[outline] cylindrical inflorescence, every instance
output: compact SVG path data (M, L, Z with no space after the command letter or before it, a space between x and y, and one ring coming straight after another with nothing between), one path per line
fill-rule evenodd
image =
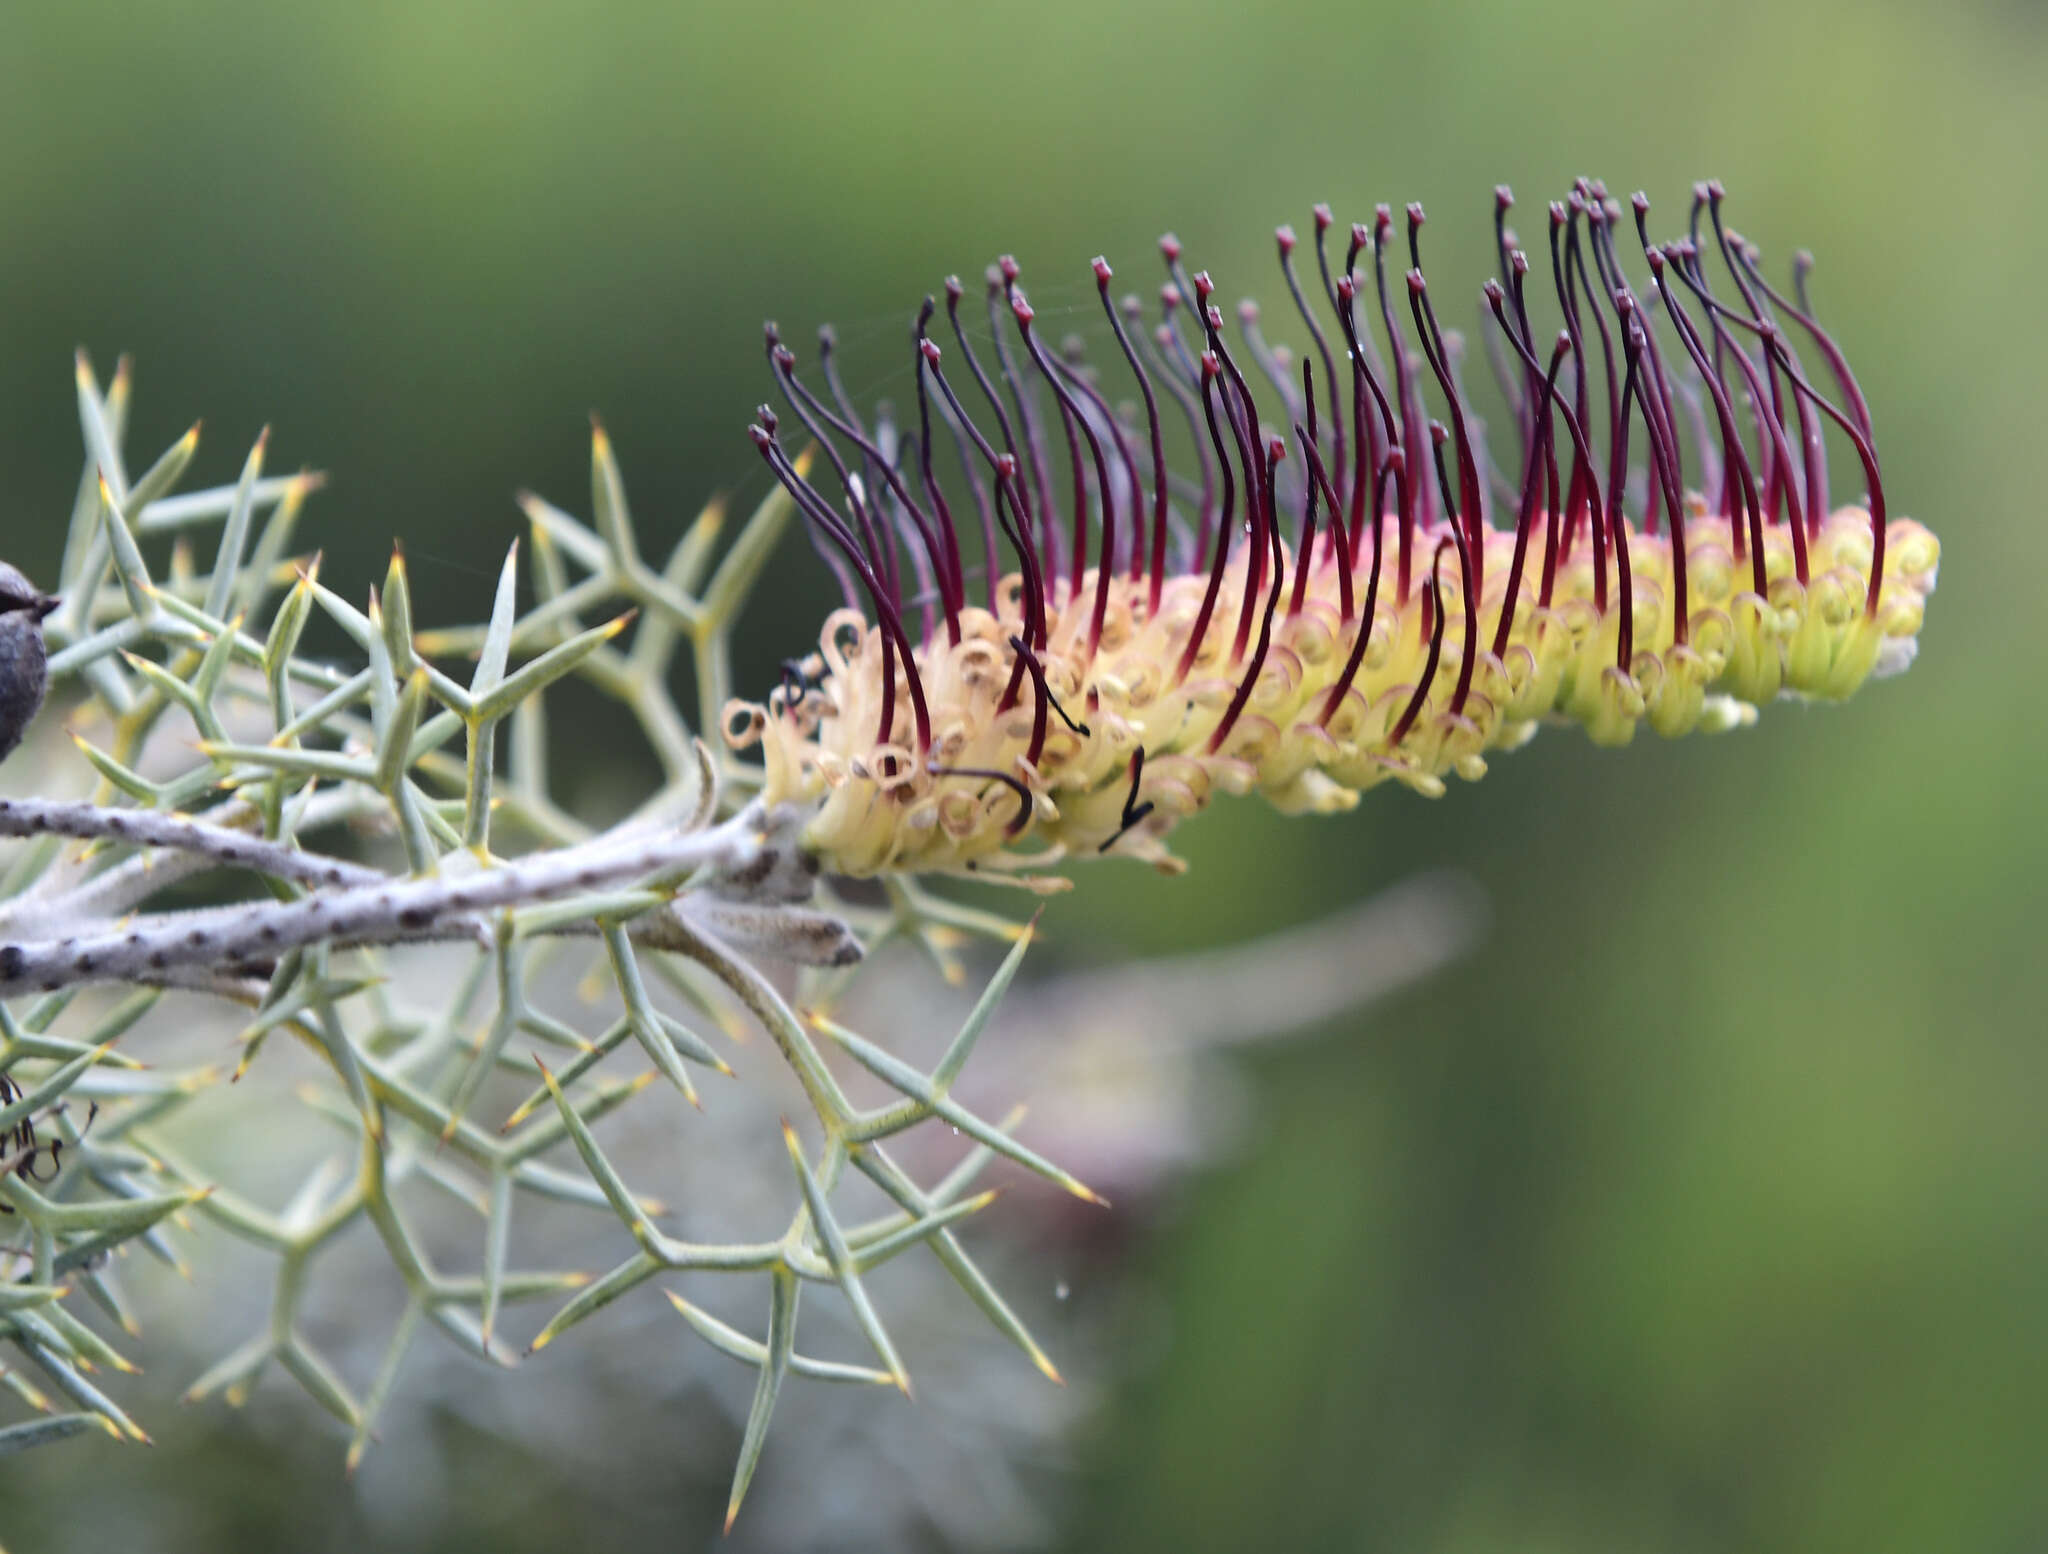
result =
M1407 207L1406 254L1395 255L1391 208L1354 227L1340 272L1329 261L1329 207L1314 211L1320 295L1297 274L1293 229L1276 233L1283 280L1308 337L1305 352L1269 343L1250 303L1237 315L1249 369L1233 356L1206 271L1189 276L1169 235L1159 321L1148 333L1139 299L1112 300L1107 260L1091 264L1129 395L1039 332L1010 256L988 270L992 372L959 321L960 281L945 283L955 360L930 336L931 298L911 329L918 410L916 436L871 434L825 358L829 403L803 384L795 354L769 326L769 357L780 390L837 477L836 499L811 484L764 405L751 433L849 595L827 621L808 671L723 720L734 744L763 743L769 799L816 802L805 841L836 872L1024 871L1070 854L1119 853L1174 867L1164 836L1217 792L1260 793L1287 812L1340 810L1389 777L1432 797L1548 722L1576 722L1599 744L1739 726L1780 695L1833 701L1910 662L1938 566L1938 541L1916 521L1888 518L1868 405L1837 342L1814 318L1801 255L1791 302L1765 280L1757 249L1723 224L1719 184L1697 186L1686 236L1653 243L1642 194L1627 207L1584 178L1549 210L1548 253L1560 328L1538 341L1506 187L1495 190L1494 238L1504 274L1483 287L1479 323L1520 454L1519 469L1498 470L1460 376L1464 342L1443 327L1420 258L1421 206ZM934 419L944 424L987 573L976 587L934 459ZM1857 503L1830 507L1827 427L1853 446L1864 491ZM1192 472L1170 469L1161 410L1185 424ZM1640 283L1623 268L1624 246L1642 257ZM1246 372L1274 390L1263 407Z

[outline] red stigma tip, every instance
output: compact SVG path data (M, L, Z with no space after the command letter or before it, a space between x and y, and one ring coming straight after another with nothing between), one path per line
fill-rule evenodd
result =
M1327 231L1334 221L1331 208L1327 203L1319 202L1313 208L1313 214L1318 232Z
M997 456L996 467L1000 477L1007 480L1016 478L1019 466L1017 458L1013 453L1005 452Z
M1482 296L1490 304L1500 303L1505 298L1505 291L1498 279L1489 279L1482 285Z
M1340 299L1347 302L1354 299L1358 290L1357 282L1352 275L1347 274L1338 278L1336 288Z
M1422 271L1418 268L1407 271L1406 280L1410 293L1419 296L1427 292L1427 283Z
M1297 244L1297 237L1291 225L1283 224L1275 229L1275 236L1280 252L1284 256L1290 253Z
M963 295L964 289L958 275L950 275L945 279L944 288L950 302L958 302Z
M923 356L926 361L935 365L939 362L942 353L940 347L928 338L920 339L920 348Z
M1020 266L1012 255L1004 254L997 259L997 268L1005 282L1014 282L1021 272Z
M1512 208L1515 202L1511 187L1506 184L1496 185L1494 192L1498 209L1503 212Z
M773 435L760 425L749 424L748 431L757 448L765 453L773 442Z
M1169 262L1178 262L1183 251L1179 238L1170 232L1162 235L1159 241L1159 247L1162 254Z
M1097 256L1092 261L1092 268L1099 286L1106 289L1113 276L1113 270L1104 256Z
M1169 283L1160 287L1160 296L1163 310L1170 315L1180 304L1181 299L1177 287Z
M1220 366L1216 355L1212 352L1204 351L1199 359L1204 378L1216 378L1220 373Z
M1035 317L1035 313L1022 291L1018 290L1012 297L1012 310L1020 325L1028 327Z
M1392 225L1391 208L1386 204L1382 203L1375 206L1375 231L1382 233L1390 229Z
M1269 437L1267 453L1269 463L1276 464L1285 459L1286 447L1284 439L1276 434Z
M1413 228L1418 228L1425 224L1426 218L1424 208L1421 202L1411 202L1406 207L1406 214L1409 226Z
M1215 285L1208 272L1204 270L1196 274L1193 279L1193 283L1198 300L1205 302L1215 289Z

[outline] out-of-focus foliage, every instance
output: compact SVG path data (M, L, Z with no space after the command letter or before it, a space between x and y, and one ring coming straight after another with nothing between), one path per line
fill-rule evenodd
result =
M598 405L635 469L635 504L664 541L717 485L744 511L762 479L739 427L768 386L756 325L836 319L867 390L895 393L915 298L1006 248L1087 296L1086 256L1139 263L1168 225L1210 254L1225 289L1277 300L1268 232L1315 201L1426 200L1436 268L1481 279L1493 182L1540 190L1587 170L1674 203L1697 175L1726 178L1760 239L1818 253L1817 297L1870 389L1893 502L1944 534L1943 603L1913 674L1821 719L1790 714L1703 750L1641 745L1619 760L1546 740L1436 807L1394 795L1330 823L1223 808L1189 836L1187 880L1095 873L1044 920L1049 951L1080 958L1224 941L1318 914L1426 861L1466 867L1494 897L1493 937L1470 967L1373 1023L1267 1059L1241 1158L1110 1264L1152 1295L1119 1307L1134 1370L1084 1429L1073 1546L1658 1549L2029 1547L2048 1527L2035 1447L2048 1423L2041 956L2043 721L2028 714L2048 531L2035 521L2042 329L2029 306L2048 223L2032 150L2048 140L2048 27L2026 5L1091 6L933 15L928 7L43 8L12 17L0 66L0 272L8 298L0 409L9 559L47 577L71 498L69 407L48 391L76 344L136 350L144 374L139 444L162 447L190 406L212 417L200 481L233 479L228 449L275 421L274 462L318 458L355 536L326 576L359 596L402 531L432 619L479 616L516 517L505 488L574 489L583 452L564 412ZM166 1548L260 1546L353 1516L321 1450L271 1430L132 1470L135 1536ZM450 1504L481 1547L653 1533L675 1484L649 1407L618 1472L560 1476L451 1418L437 1432ZM27 1547L64 1547L51 1506L105 1473L81 1440L0 1479L0 1529ZM738 650L738 679L764 686L830 595L792 546ZM629 802L615 762L587 762L590 804ZM604 750L617 733L595 713L560 738Z

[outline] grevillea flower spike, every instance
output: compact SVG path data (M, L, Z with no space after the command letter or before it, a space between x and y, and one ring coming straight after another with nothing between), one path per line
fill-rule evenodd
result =
M1189 276L1169 235L1159 323L1147 332L1138 298L1112 299L1110 264L1092 265L1108 332L1136 398L1122 403L1073 346L1049 348L1009 257L987 273L988 336L975 344L957 278L944 287L950 347L933 340L931 298L913 325L916 427L864 421L823 350L828 400L811 390L772 324L767 347L781 397L833 469L837 499L813 486L785 451L777 413L763 405L752 438L798 504L847 599L767 701L724 710L727 740L764 746L768 798L816 802L804 841L839 872L998 871L1048 889L1030 870L1068 855L1125 854L1174 868L1165 833L1218 792L1260 793L1286 812L1341 810L1388 777L1433 797L1550 722L1576 722L1599 744L1738 727L1779 696L1832 701L1910 663L1938 564L1938 542L1918 522L1888 517L1870 413L1838 345L1813 317L1802 254L1790 299L1765 281L1757 249L1723 224L1719 184L1697 186L1685 237L1653 243L1641 194L1627 208L1584 179L1548 210L1548 265L1560 328L1541 339L1504 186L1493 209L1501 276L1485 284L1480 322L1519 452L1518 470L1499 470L1461 384L1461 340L1442 328L1420 258L1421 206L1407 207L1404 246L1388 206L1351 228L1341 267L1333 265L1330 209L1315 208L1316 284L1303 285L1291 227L1276 232L1280 265L1311 347L1298 359L1267 343L1247 303L1233 350L1206 272ZM1864 495L1831 506L1828 427L1854 448ZM954 503L972 506L985 576L969 578ZM935 420L955 454L951 496L935 471ZM1169 468L1168 421L1188 464Z

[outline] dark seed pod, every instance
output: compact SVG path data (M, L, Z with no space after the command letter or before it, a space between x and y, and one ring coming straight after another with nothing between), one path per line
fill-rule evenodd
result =
M0 561L0 759L4 759L18 744L43 704L47 677L47 658L41 623L59 602L40 593L15 567Z

